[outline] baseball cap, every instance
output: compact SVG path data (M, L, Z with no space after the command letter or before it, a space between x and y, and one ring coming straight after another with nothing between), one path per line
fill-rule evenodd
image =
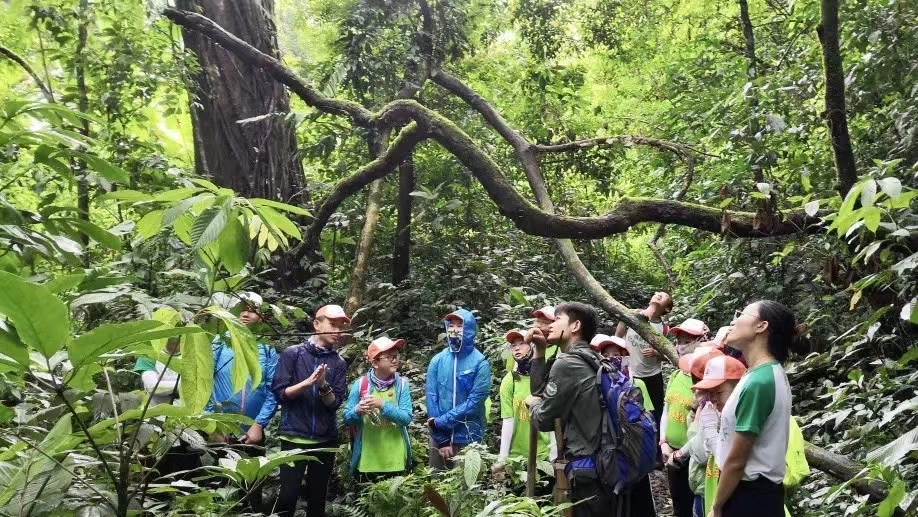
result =
M347 324L351 324L351 318L347 316L343 308L339 305L335 305L327 305L322 307L316 312L315 317L317 319L324 317L331 320L344 320Z
M691 387L694 389L710 389L718 386L728 380L739 380L747 370L739 360L725 355L721 355L712 358L707 361L702 380Z
M608 346L618 346L622 351L622 355L630 355L630 353L627 341L619 337L602 334L596 334L591 341L590 345L593 350L600 353Z
M212 295L212 301L217 305L224 309L229 310L235 307L242 301L246 302L246 304L256 308L260 307L262 305L263 301L262 297L256 293L250 291L248 292L229 293L225 292L217 292Z
M681 332L694 336L701 336L707 334L709 330L708 326L700 320L693 318L689 318L679 325L671 329L671 333L675 334Z
M380 353L395 349L395 350L399 350L406 344L405 340L400 338L395 340L390 339L389 337L383 336L372 341L369 346L367 351L367 355L370 361L374 360Z
M699 346L692 352L684 355L679 358L678 368L686 374L691 374L693 362L699 358L716 349L712 346Z
M554 321L556 320L555 311L553 306L546 306L535 310L530 314L534 317L543 317L549 320Z
M716 348L697 358L691 363L690 373L694 378L702 379L704 375L704 371L709 360L720 356L725 355L721 349Z
M525 335L519 330L514 329L510 331L505 334L505 338L508 343L512 343L519 339L525 340Z
M452 312L443 317L445 321L457 321L464 324L464 320L462 316L458 312Z

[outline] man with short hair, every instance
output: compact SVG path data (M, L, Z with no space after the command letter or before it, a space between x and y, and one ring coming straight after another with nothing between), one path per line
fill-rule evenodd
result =
M281 418L279 429L282 450L305 449L308 455L316 457L318 461L300 461L280 467L280 491L276 511L283 516L293 516L304 472L306 476L307 517L324 517L328 485L333 470L335 453L315 450L338 447L338 432L336 411L346 399L347 365L335 348L352 322L340 305L326 305L318 310L314 319L315 334L305 343L287 348L280 356L272 384L272 390L281 408Z
M547 341L558 345L564 354L559 355L550 371L543 397L532 396L527 401L532 414L532 419L540 431L554 430L554 419L561 419L564 438L564 450L559 452L569 461L566 473L570 482L569 501L579 503L572 508L575 517L595 517L613 515L617 507L618 498L604 489L596 477L593 458L600 445L602 409L596 386L596 370L579 353L596 355L597 364L600 358L590 347L589 343L595 335L598 324L598 315L594 308L586 304L575 302L565 302L555 308L555 321L551 323Z
M556 318L554 306L545 306L532 312L533 320L533 327L528 331L527 336L533 347L533 353L531 371L531 389L533 394L541 396L548 379L548 375L557 355L558 346L548 343L546 338L550 331L550 325Z
M446 348L433 357L428 367L426 383L426 397L428 417L427 423L431 437L431 445L429 453L429 466L436 471L454 467L452 458L469 443L481 441L485 428L485 400L490 393L491 377L490 365L482 353L475 346L477 323L474 315L469 310L459 309L443 318L446 335Z
M654 407L653 412L658 429L659 427L665 401L665 395L664 382L662 374L662 354L648 343L634 330L626 327L623 323L619 323L616 330L616 336L624 338L631 345L630 366L633 376L643 381L646 385ZM637 312L637 317L647 322L659 333L666 334L668 330L661 317L672 311L673 305L673 298L667 293L661 291L654 293L646 308Z

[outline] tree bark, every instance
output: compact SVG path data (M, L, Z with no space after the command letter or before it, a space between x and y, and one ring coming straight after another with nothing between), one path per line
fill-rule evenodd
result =
M856 164L847 124L844 75L840 50L839 21L839 0L821 0L821 22L817 30L822 49L825 79L825 111L823 115L828 126L836 167L839 192L843 199L858 180Z
M79 6L80 10L78 30L78 37L75 54L75 65L78 109L83 115L88 114L89 107L88 102L88 94L85 77L85 59L84 52L88 37L89 9L88 0L80 0ZM78 218L90 222L90 202L89 183L87 178L88 170L86 163L77 159L76 163L80 174L77 179L77 190ZM88 234L80 231L80 239L84 249L82 257L83 267L90 267L90 257L88 248L89 240ZM77 131L87 140L90 133L89 121L84 115Z
M413 200L411 194L415 189L415 174L413 157L408 157L399 167L399 182L397 208L397 223L393 248L392 271L392 284L398 286L409 278L410 266L411 231Z
M807 442L805 446L805 456L810 466L845 481L851 480L860 474L864 467L848 458ZM877 503L886 498L888 492L886 484L881 481L876 480L869 482L864 479L851 484L855 491L863 495L869 495L871 502Z
M184 45L196 55L200 68L193 78L192 118L196 135L195 158L198 170L210 172L218 185L233 189L242 196L265 198L300 205L306 201L303 168L297 152L295 129L288 119L290 108L287 90L264 71L250 65L195 31L183 31ZM274 0L182 0L185 8L200 12L231 33L260 51L272 56L278 56L276 33L272 20L274 8Z
M380 178L372 182L368 192L364 223L356 252L354 266L350 277L349 290L345 306L345 312L352 314L361 306L365 291L373 243L375 239L375 231L379 222L383 193L384 180ZM388 144L389 132L387 131L381 134L374 135L370 145L371 155L376 159L385 153Z

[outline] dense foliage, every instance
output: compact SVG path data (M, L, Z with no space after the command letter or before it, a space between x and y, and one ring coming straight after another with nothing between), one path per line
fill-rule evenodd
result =
M671 289L676 300L672 321L697 316L716 329L749 299L768 297L787 303L809 327L810 354L791 364L796 413L808 440L865 465L858 478L881 479L889 490L885 501L871 501L832 476L816 471L794 495L795 515L883 515L918 509L918 351L918 220L914 212L918 180L918 4L906 1L851 0L841 5L841 43L851 136L860 177L853 189L840 196L824 112L819 1L750 3L755 53L749 53L738 4L661 0L491 0L430 3L435 32L427 39L419 4L397 0L277 2L274 9L283 62L328 94L378 110L410 80L419 83L418 100L457 124L485 150L527 199L531 190L510 146L466 103L416 74L431 62L460 77L533 142L551 144L595 137L636 135L689 145L693 159L641 144L612 145L548 155L542 168L559 213L584 217L604 213L624 198L673 198L730 210L803 209L824 218L821 227L789 236L737 239L684 227L643 224L607 239L574 242L584 263L615 298L635 308L657 289ZM310 202L304 207L242 196L196 170L188 84L200 65L184 48L180 29L159 15L166 2L115 0L11 0L0 5L0 327L0 515L151 512L240 513L239 502L256 483L269 486L288 453L272 452L265 464L243 456L216 460L202 436L238 425L238 418L200 414L212 386L211 337L225 331L238 355L236 385L259 373L253 343L262 339L284 347L301 341L308 314L326 301L344 302L364 216L365 197L353 196L340 205L322 234L319 263L301 254L303 226L332 187L371 160L367 134L294 99L287 121L294 124ZM441 316L458 305L477 310L481 320L480 346L503 376L503 332L524 325L531 307L585 296L549 240L525 234L498 212L475 177L443 148L429 141L415 150L410 278L396 287L390 277L399 189L387 180L354 342L343 349L356 377L367 340L385 333L408 339L408 358L401 370L420 388L428 359L441 347ZM419 466L414 473L356 493L344 467L334 492L337 514L411 515L557 514L561 509L522 498L519 474L504 486L486 480L496 441L493 431L484 447L467 452L461 469L434 480ZM138 357L159 359L181 373L181 406L147 406L131 366ZM209 463L201 480L156 482L147 475L179 435L202 450ZM250 330L212 301L214 293L256 290L264 296L271 324ZM296 255L307 274L295 290L276 283L279 257ZM426 445L420 418L412 426L418 464L425 465ZM170 354L168 341L180 340L182 355ZM415 412L425 410L418 390Z

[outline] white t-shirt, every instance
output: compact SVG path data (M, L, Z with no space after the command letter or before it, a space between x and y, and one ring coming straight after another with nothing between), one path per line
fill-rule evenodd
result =
M743 479L749 481L762 476L776 483L782 483L785 476L789 429L788 423L791 416L791 390L785 371L779 362L768 362L748 371L741 379L726 403L721 416L719 437L715 452L715 461L721 470L730 451L736 432L750 433L756 436L750 457L744 471Z
M661 373L662 369L662 357L646 357L641 354L641 349L653 348L632 329L629 327L624 339L628 342L630 347L629 366L632 376L641 378L653 376ZM649 324L658 332L662 333L664 328L664 323L650 321Z

